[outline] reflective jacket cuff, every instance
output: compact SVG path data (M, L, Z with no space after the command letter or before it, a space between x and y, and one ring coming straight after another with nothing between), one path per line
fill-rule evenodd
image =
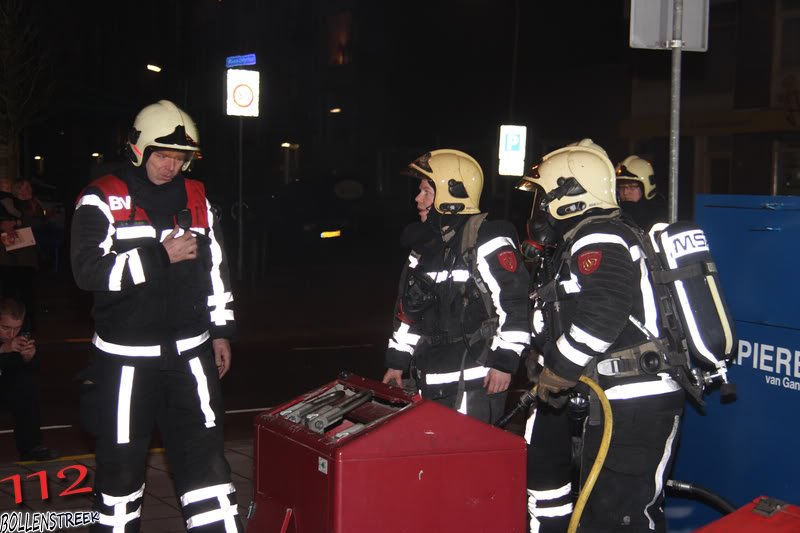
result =
M224 326L216 326L214 325L210 326L209 331L212 340L215 339L227 339L232 342L238 341L238 333L236 330L235 324L229 324Z
M555 342L549 341L544 346L544 366L562 378L572 381L577 381L583 373L584 368L572 362L561 354L557 348Z
M386 368L401 370L408 373L410 364L411 355L392 349L388 349L385 358L385 364Z
M520 361L520 356L510 350L500 348L493 351L490 351L487 358L486 366L513 375L518 369Z

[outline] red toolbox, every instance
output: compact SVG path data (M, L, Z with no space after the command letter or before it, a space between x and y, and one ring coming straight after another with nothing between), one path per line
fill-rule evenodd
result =
M783 502L769 497L762 496L757 498L752 502L714 522L697 530L697 533L752 533L756 532L775 533L795 533L800 532L800 507Z
M526 496L525 481L526 444L522 438L396 388L344 372L337 380L258 415L255 422L255 477L254 500L247 526L248 533L319 533L462 532L510 533L525 531Z

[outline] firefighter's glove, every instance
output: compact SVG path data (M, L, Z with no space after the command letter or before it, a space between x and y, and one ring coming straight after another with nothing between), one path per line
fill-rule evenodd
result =
M540 352L536 348L531 346L528 351L524 362L526 371L526 375L530 383L538 383L539 377L543 367L538 363L541 356Z
M548 368L546 366L539 376L538 382L537 395L541 400L552 405L563 402L553 402L561 398L551 398L551 395L558 396L560 392L573 388L578 382L569 380L558 375Z

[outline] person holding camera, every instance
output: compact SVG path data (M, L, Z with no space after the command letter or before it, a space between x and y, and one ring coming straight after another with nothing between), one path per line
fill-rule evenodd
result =
M40 408L38 362L36 358L36 344L28 332L20 332L25 316L25 306L12 298L1 298L0 303L0 379L0 395L4 404L10 407L15 419L14 434L21 461L41 461L55 459L59 455L57 450L44 446L40 424Z

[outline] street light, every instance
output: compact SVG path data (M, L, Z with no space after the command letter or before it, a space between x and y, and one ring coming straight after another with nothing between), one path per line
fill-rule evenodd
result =
M37 176L42 176L44 173L44 156L40 155L36 155L33 157L34 161L34 165L35 171Z
M342 112L342 109L338 107L334 107L329 110L329 112L333 114L337 114Z
M295 167L297 163L297 156L300 145L286 141L281 143L281 146L283 150L284 160L283 171L284 169L284 183L288 185L290 183L291 171L290 173L292 156L294 156Z
M147 66L146 68L151 71L158 73L162 70L160 66L151 64L147 64Z

